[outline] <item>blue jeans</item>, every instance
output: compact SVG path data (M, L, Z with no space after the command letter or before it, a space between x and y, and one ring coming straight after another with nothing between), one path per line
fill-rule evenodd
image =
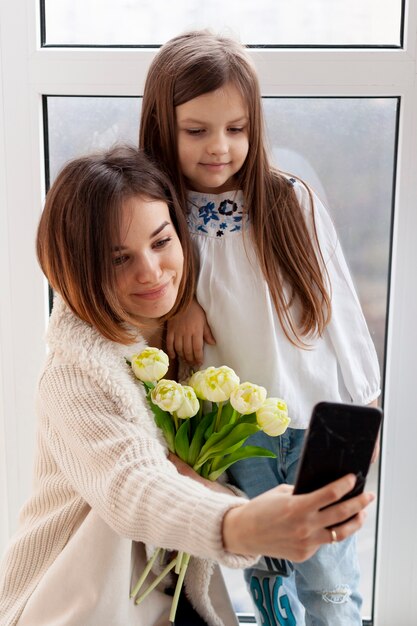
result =
M362 599L359 592L359 565L356 550L356 536L335 544L323 545L308 561L293 564L294 569L288 577L284 578L256 567L245 570L245 576L255 607L258 623L264 626L334 626L362 626L361 611ZM252 445L259 445L270 449L277 455L277 459L259 458L243 460L236 463L228 471L231 480L251 498L281 483L294 484L298 460L301 452L305 430L288 428L281 437L268 437L262 432L256 433L247 441Z

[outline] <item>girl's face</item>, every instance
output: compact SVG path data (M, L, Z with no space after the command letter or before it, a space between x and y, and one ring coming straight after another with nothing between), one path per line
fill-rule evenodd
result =
M178 154L181 170L192 190L208 193L220 193L236 189L235 176L244 164L249 148L248 132L249 128L249 114L248 109L239 91L231 82L218 90L204 94L176 107Z
M168 206L164 201L141 197L133 197L126 200L122 208L122 217L120 241L115 241L112 252L116 275L116 289L119 300L124 309L139 322L146 323L167 314L175 304L183 271L183 253L181 244L170 216Z

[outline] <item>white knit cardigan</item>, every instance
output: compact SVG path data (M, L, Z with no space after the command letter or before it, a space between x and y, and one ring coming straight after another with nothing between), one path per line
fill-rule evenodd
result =
M166 446L147 407L143 390L134 378L123 358L143 349L145 342L139 337L135 345L127 346L110 342L73 314L60 298L56 298L48 332L49 355L39 383L37 408L39 418L33 494L21 511L19 530L10 543L0 570L0 626L159 626L166 624L171 598L158 588L139 606L129 598L129 591L146 563L144 544L161 547L189 552L196 557L191 560L185 583L188 598L210 626L237 624L215 561L230 567L246 567L256 560L224 552L221 533L222 519L227 510L242 503L242 498L212 491L189 478L181 476L167 458Z

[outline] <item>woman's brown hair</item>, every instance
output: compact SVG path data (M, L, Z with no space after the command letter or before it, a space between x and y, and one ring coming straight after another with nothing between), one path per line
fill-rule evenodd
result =
M326 282L327 275L321 253L312 210L311 236L292 184L284 174L270 164L265 146L263 116L260 89L255 68L244 46L230 38L218 36L204 30L188 32L172 39L161 48L151 64L145 84L140 125L139 146L153 158L172 181L177 191L181 205L186 208L187 196L186 182L180 169L177 151L177 134L175 108L194 98L232 83L240 90L249 112L249 151L244 164L237 175L237 184L243 191L249 219L252 226L252 235L259 263L268 285L282 328L291 342L304 347L308 338L315 334L322 334L331 317L331 301ZM296 321L291 313L291 304L296 304L300 314ZM311 192L307 189L313 207ZM290 288L288 296L284 285Z
M172 221L182 245L184 257L184 269L175 306L163 319L167 319L187 307L194 293L194 261L185 217L171 183L141 151L128 146L118 146L106 152L76 159L67 164L59 174L47 195L37 234L37 256L42 269L53 289L58 292L77 316L95 327L105 338L122 343L131 343L134 339L133 333L127 329L125 322L135 323L122 308L116 296L115 270L112 257L112 249L121 229L121 209L124 202L134 196L167 202Z

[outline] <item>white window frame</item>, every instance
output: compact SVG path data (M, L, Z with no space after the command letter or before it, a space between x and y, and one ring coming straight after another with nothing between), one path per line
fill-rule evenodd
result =
M44 171L42 95L141 95L147 68L155 53L154 49L40 49L39 4L34 0L1 0L0 9L0 249L0 503L0 552L16 525L18 510L29 492L36 426L34 399L39 370L45 355L46 294L44 281L35 259L34 243L37 224L44 196ZM265 49L252 51L259 73L263 94L271 96L395 96L400 98L400 118L389 308L385 387L385 414L378 525L374 625L384 626L417 624L416 580L417 546L415 539L415 521L417 517L417 492L415 488L417 424L414 412L414 391L417 383L415 360L417 349L417 244L417 84L416 61L417 3L410 0L405 7L404 49L388 49Z

